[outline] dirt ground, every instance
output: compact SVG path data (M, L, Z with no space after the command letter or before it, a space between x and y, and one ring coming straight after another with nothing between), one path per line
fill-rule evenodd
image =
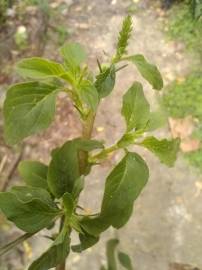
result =
M101 241L95 246L80 255L73 253L68 258L67 269L80 270L99 269L101 264L105 262L105 242L111 237L117 237L121 240L120 248L131 256L135 270L181 270L202 269L202 258L201 254L202 246L202 177L191 169L180 156L174 168L170 169L163 165L151 154L145 150L136 148L136 151L140 152L148 163L150 170L150 180L144 191L136 203L133 216L125 227L118 231L110 230L102 235ZM82 43L86 48L89 54L89 63L93 70L96 66L96 59L105 60L114 50L118 31L123 17L131 1L116 0L76 0L70 5L65 23L72 33L70 39ZM128 51L135 53L142 53L152 62L158 65L163 75L165 84L176 78L182 77L190 70L191 58L183 52L183 45L172 41L168 41L162 30L162 13L155 2L148 0L141 2L138 6L138 11L133 15L134 31ZM114 91L107 100L102 102L96 120L93 137L106 140L109 145L121 136L124 129L124 123L120 114L121 100L122 95L134 80L138 79L143 83L146 95L154 109L157 105L158 94L152 90L148 84L141 79L133 67L128 67L119 73L118 80ZM38 158L47 161L50 150L65 140L79 135L80 129L76 116L73 116L74 109L61 96L58 102L62 105L58 110L55 123L46 132L27 141L24 154L25 158ZM100 167L95 167L86 182L86 188L82 195L82 205L93 210L99 210L105 176L109 173L111 165L119 160L121 153L117 153L107 162ZM21 265L29 263L37 256L42 253L49 242L40 235L29 242L32 247L32 251L29 250L30 246L25 246L7 255L1 265L0 270L26 269ZM48 42L45 49L45 57L57 58L54 43ZM169 128L165 127L154 133L159 137L170 136ZM24 249L29 253L29 257L24 263L22 253ZM15 229L12 229L12 237L17 233ZM78 241L73 235L73 242ZM5 241L7 235L1 237Z

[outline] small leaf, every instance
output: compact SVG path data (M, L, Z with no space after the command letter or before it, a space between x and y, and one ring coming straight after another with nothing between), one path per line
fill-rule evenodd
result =
M65 210L65 214L69 219L72 216L75 205L74 202L72 195L70 193L66 192L67 193L64 193L63 197L62 197Z
M143 129L145 128L149 120L150 114L149 116L150 112L149 104L145 98L142 86L139 82L135 82L128 90L124 95L123 97L122 114L125 118L127 126L127 132L128 132L134 129L136 130Z
M40 79L54 77L60 77L63 73L64 75L65 71L61 64L55 62L50 60L38 57L32 57L34 58L29 58L21 60L17 65L17 70L22 76L33 79Z
M79 234L80 243L81 244L72 246L72 250L73 252L77 252L79 253L91 247L96 244L99 240L99 237L97 237L90 235L86 233L82 233L84 234Z
M68 43L63 46L60 51L65 61L65 62L70 69L74 69L80 66L86 59L86 55L85 51L81 45L77 43Z
M53 243L49 249L44 253L36 260L34 261L28 269L29 270L46 270L55 267L64 261L68 255L70 250L70 239L68 234L64 229L58 236Z
M14 144L19 142L23 139L44 129L48 127L52 121L55 113L56 87L47 84L35 82L27 82L14 85L10 87L7 93L6 99L4 103L4 117L5 121L4 130L6 140L8 144Z
M112 66L108 68L96 76L95 86L98 92L100 98L103 98L109 95L112 91L115 85L115 77L116 79L115 67L113 64Z
M94 149L103 147L102 143L94 140L89 140L76 139L67 142L60 148L52 152L52 159L49 166L48 173L48 185L52 193L58 198L59 198L66 192L72 193L74 189L75 181L80 177L79 158L79 151L90 151Z
M21 161L18 168L20 175L26 183L28 185L34 187L40 187L48 190L47 179L48 166L40 162L36 161Z
M152 86L153 88L157 90L161 90L163 87L163 80L161 75L159 71L156 66L151 64L147 62L143 55L138 54L140 55L135 55L124 58L124 60L128 60L135 64L138 70L141 74L143 78L147 80Z
M130 257L126 254L122 252L119 252L118 255L119 260L121 264L125 269L129 270L133 270L132 262L131 261Z
M49 193L45 190L40 188L22 187L15 187L9 192L4 192L0 193L0 208L7 218L10 221L14 222L17 227L27 232L31 233L36 232L48 226L60 213L60 211L51 199Z
M119 240L117 239L112 239L107 242L106 252L107 260L108 267L106 268L109 270L117 270L117 266L115 252L117 246L119 242Z
M179 148L180 141L179 139L169 140L165 139L161 140L156 139L156 138L152 136L144 139L140 144L141 145L145 147L152 152L159 158L162 163L164 163L169 166L173 166L175 161L177 157L177 153Z
M95 112L97 108L99 100L99 99L98 95L97 90L91 81L87 80L82 80L82 81L78 87L78 93L80 97L80 98L91 110Z

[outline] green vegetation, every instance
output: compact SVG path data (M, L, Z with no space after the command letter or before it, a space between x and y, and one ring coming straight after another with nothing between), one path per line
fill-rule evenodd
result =
M169 12L169 14L167 22L168 34L171 38L181 41L185 44L187 49L192 51L197 52L202 56L202 20L201 16L197 15L196 18L193 15L193 9L192 5L190 5L189 1L182 1L182 3L179 3L173 6ZM197 12L199 13L199 7Z
M5 0L1 0L0 3L0 25L4 23L6 19L7 4L7 1Z
M184 155L185 157L191 165L198 169L202 172L202 149L197 150L192 152L187 153Z
M196 121L196 127L192 135L193 138L196 138L202 141L202 105L201 107L202 101L202 78L200 72L198 73L193 73L188 76L183 82L179 83L175 81L167 87L166 91L163 97L163 104L165 108L167 108L168 113L171 117L176 118L183 118L190 115L193 116ZM198 168L202 171L202 149L185 154L185 156L190 163L192 165Z
M193 71L187 76L183 82L177 82L177 80L171 83L166 90L163 97L163 104L170 116L174 118L183 118L189 115L193 117L196 121L196 127L192 135L193 138L197 138L202 141L202 68L192 66ZM170 38L175 39L184 43L187 51L192 52L193 59L202 58L202 4L201 0L192 1L188 0L175 4L168 13L167 28L167 32ZM184 154L190 164L202 170L202 149Z
M165 93L163 98L163 102L168 111L169 115L175 118L182 118L191 115L196 118L202 123L202 105L201 107L202 101L202 78L200 73L192 73L182 82L180 83L176 81L175 81L168 86Z

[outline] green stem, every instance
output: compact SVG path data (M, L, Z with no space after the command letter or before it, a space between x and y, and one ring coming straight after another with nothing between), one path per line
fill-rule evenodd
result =
M103 159L109 154L112 152L113 152L119 149L118 145L116 144L113 145L109 147L104 149L98 153L93 156L90 157L89 160L90 163L95 163L99 160Z
M33 236L36 233L25 233L25 234L21 236L15 240L0 248L0 256L4 255L6 253L12 249L13 248L25 241L27 239Z
M95 113L91 113L86 120L86 121L83 122L82 133L82 138L87 140L91 138L94 124L95 118ZM79 161L80 167L80 171L81 175L85 174L88 163L88 153L84 151L81 151L79 156L80 162Z
M87 119L83 122L82 131L82 138L85 139L90 139L92 134L94 122L95 120L95 114L93 113L91 113ZM79 161L80 167L80 171L81 175L85 173L88 162L88 153L83 151L82 151L79 156L80 162ZM66 264L66 260L56 267L56 270L65 270ZM60 232L65 225L64 224L64 218L61 218L60 228Z

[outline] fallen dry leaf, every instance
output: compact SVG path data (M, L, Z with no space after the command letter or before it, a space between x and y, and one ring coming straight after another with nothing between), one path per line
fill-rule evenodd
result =
M180 144L180 148L182 151L183 152L189 152L198 150L200 147L200 140L196 139L187 138L183 140L182 140Z
M189 152L198 150L200 147L200 140L191 138L191 136L195 128L195 122L191 115L186 117L182 119L178 119L170 118L168 119L171 132L173 138L180 138L181 140L181 142L180 147L183 152Z

